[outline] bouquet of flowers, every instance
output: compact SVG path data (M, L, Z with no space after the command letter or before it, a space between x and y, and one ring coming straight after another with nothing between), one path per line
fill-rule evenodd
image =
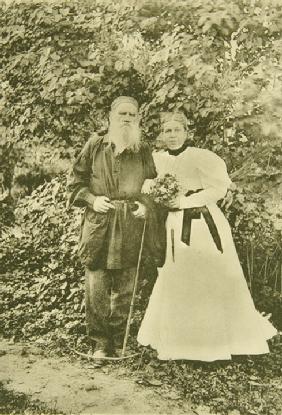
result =
M167 173L166 175L160 176L153 180L148 193L150 194L156 203L166 206L176 198L180 191L180 186L177 180L175 175Z

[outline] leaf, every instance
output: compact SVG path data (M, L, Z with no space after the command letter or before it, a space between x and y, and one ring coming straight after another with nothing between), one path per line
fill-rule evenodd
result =
M115 68L118 72L123 70L123 64L122 62L118 60L118 61L115 62Z
M249 381L249 384L255 386L263 386L263 385L257 382L253 381Z
M52 270L54 270L58 268L59 267L59 263L56 261L57 262L52 262L48 264L48 267Z
M45 213L44 213L41 218L41 223L43 223L48 219L48 215Z
M20 227L17 227L13 228L12 232L15 237L19 239L21 239L24 235Z
M154 26L158 20L158 17L150 17L148 18L147 18L141 21L140 24L141 29L143 29L143 30L148 28Z
M55 199L59 191L61 185L58 181L53 188L52 193L52 197L55 202Z
M95 62L94 62L90 60L82 60L79 62L80 64L83 68L87 68L87 67L95 65Z
M43 69L49 57L51 51L51 47L46 47L44 50L44 51L41 55L39 63L39 67L40 65L41 69Z
M151 386L162 386L163 382L157 379L145 379L145 383Z
M172 400L178 400L182 399L179 393L176 393L175 391L171 391L163 395L166 398Z

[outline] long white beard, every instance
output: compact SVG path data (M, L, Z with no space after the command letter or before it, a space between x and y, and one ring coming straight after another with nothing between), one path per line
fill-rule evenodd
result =
M120 154L126 149L134 151L138 151L140 146L141 134L139 126L137 124L133 125L126 125L120 126L119 124L111 122L109 128L108 134L109 138L109 141L115 144L115 153Z

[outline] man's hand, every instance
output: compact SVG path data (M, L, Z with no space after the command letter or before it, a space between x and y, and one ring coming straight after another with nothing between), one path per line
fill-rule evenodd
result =
M115 209L115 207L114 205L110 203L110 199L108 197L104 196L97 196L93 204L93 210L98 213L107 213L109 209Z
M138 218L145 218L146 214L146 209L145 205L144 205L141 203L136 201L135 203L138 205L138 209L132 212L135 217Z

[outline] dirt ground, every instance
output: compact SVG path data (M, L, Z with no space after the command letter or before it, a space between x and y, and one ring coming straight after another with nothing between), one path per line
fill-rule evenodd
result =
M147 387L138 384L134 378L128 378L124 369L116 365L114 370L110 370L107 366L97 368L87 361L83 362L74 358L49 357L44 350L33 345L21 344L14 344L2 339L0 343L0 382L3 382L6 388L15 392L19 392L29 395L47 405L51 414L54 410L68 414L169 414L210 415L207 408L192 409L189 403L179 399L174 391L164 391L161 385L156 385L152 387Z

